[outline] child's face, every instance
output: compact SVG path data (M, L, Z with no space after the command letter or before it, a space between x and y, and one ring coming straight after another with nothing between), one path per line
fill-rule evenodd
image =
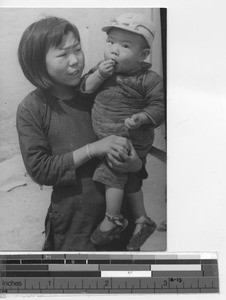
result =
M58 48L53 48L49 50L46 56L46 64L47 70L50 76L57 85L64 86L76 86L79 82L83 71L84 65L84 55L80 43L76 37L73 32L68 32L64 37L61 44Z
M135 33L130 32L125 30L116 28L112 28L108 33L108 37L106 42L104 56L106 60L112 59L116 62L115 67L115 73L132 73L140 69L140 63L144 60L143 51L143 46L144 44L143 37Z

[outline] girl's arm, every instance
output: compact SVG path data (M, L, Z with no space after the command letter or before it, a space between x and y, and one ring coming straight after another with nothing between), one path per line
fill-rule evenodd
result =
M131 147L129 142L126 138L118 136L112 135L111 135L100 140L86 145L74 151L73 152L73 156L74 164L76 168L80 166L86 162L90 159L96 157L103 157L107 155L114 157L114 160L118 161L119 165L121 165L120 162L123 156L127 158L127 154ZM136 168L136 166L131 166L131 168Z
M45 129L44 122L42 118L43 112L42 105L34 101L32 97L27 97L19 106L17 111L16 122L20 148L25 167L31 178L37 183L41 185L53 186L54 185L76 185L76 175L72 153L67 153L54 155L47 139L47 130Z
M47 137L47 132L43 124L42 115L40 112L42 110L41 106L30 104L30 100L29 98L25 105L23 102L19 105L17 113L17 128L21 152L26 169L33 180L37 183L41 185L53 186L58 185L75 185L77 178L76 169L90 159L90 157L99 157L108 153L115 155L122 155L126 151L123 149L129 147L127 139L121 137L111 136L99 141L90 144L75 150L71 152L59 154L53 154Z

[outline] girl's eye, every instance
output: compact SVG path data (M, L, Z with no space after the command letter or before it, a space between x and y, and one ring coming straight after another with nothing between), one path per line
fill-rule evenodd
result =
M66 55L66 53L60 53L56 56L59 57L67 56Z
M122 47L125 48L129 48L129 45L125 44L123 44Z
M113 44L113 41L109 40L108 39L107 43L112 44Z

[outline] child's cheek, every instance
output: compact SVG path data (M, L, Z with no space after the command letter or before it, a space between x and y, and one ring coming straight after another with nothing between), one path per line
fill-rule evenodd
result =
M110 55L111 52L110 47L109 45L106 45L104 52L104 56L108 59Z
M105 60L109 59L109 57L107 51L105 50L104 54L104 58Z

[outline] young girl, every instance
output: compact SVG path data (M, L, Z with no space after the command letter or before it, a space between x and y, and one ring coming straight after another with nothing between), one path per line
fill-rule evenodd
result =
M98 91L92 111L92 122L94 130L100 140L111 134L115 134L129 138L134 146L140 158L145 163L147 154L151 147L154 139L154 128L158 127L164 119L164 103L163 86L161 77L154 72L149 70L151 65L144 62L150 52L155 32L155 27L153 23L140 14L125 14L114 20L107 26L102 28L108 35L105 47L105 60L92 69L85 79L82 86L84 93ZM98 244L103 244L108 242L118 236L117 226L123 230L127 225L127 221L121 214L121 207L124 191L125 190L136 225L134 233L127 248L129 250L135 250L139 249L156 228L156 224L147 215L144 204L143 195L141 188L142 182L138 176L127 176L124 174L120 174L111 169L104 160L95 171L93 179L104 184L106 193L106 216L91 236L93 243ZM125 148L125 153L130 154L130 147ZM127 190L123 189L127 181ZM134 192L134 186L139 190Z
M124 154L122 149L128 146L128 140L122 137L110 136L100 141L96 141L91 122L90 111L93 103L92 99L85 101L78 90L79 85L84 66L84 56L81 46L79 33L77 27L65 20L54 17L48 17L30 25L24 32L19 45L18 54L20 65L25 76L36 88L20 103L17 113L17 125L20 147L25 166L32 179L39 184L53 186L50 206L45 220L46 238L43 250L78 251L96 251L95 245L90 241L90 235L104 216L105 206L104 194L100 186L92 180L93 173L100 157L111 154L110 160L116 170L124 172L138 172L143 164L132 147L131 157ZM125 160L124 164L116 160L117 155L122 155Z

